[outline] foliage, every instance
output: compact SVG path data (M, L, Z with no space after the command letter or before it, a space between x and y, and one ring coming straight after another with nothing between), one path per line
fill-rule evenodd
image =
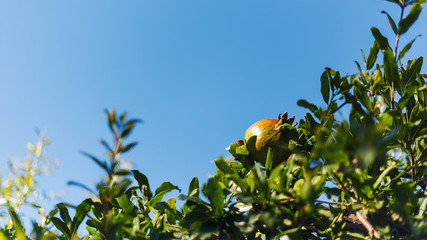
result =
M93 197L84 200L76 207L61 203L48 215L45 224L34 228L39 234L36 239L50 239L54 234L48 230L50 225L56 227L59 239L301 239L427 239L427 233L427 178L427 92L426 75L421 73L424 58L420 57L402 63L405 54L409 51L416 39L412 40L399 51L400 40L418 18L425 0L387 0L396 4L402 13L397 24L387 12L383 11L396 37L396 45L391 47L388 40L375 26L370 29L375 40L367 56L362 52L363 64L356 62L358 73L346 75L327 67L321 76L321 93L326 107L318 106L306 100L300 100L296 104L309 110L296 126L282 121L275 127L285 129L289 133L288 146L291 155L278 164L273 164L274 151L269 149L263 166L256 163L253 154L246 146L246 142L240 140L227 147L233 157L225 159L221 157L215 161L217 168L215 175L201 186L196 176L190 183L187 194L180 194L178 199L183 201L182 207L178 209L176 198L164 199L167 193L181 189L169 182L164 182L153 192L146 176L137 170L128 171L120 166L121 156L135 147L136 142L124 143L138 120L132 119L128 120L126 114L117 115L113 110L107 111L108 125L113 136L112 146L102 139L101 143L109 154L106 161L87 153L83 153L105 170L105 179L99 183L95 190L76 182L70 183L83 187L92 193ZM18 215L10 208L12 224L3 230L0 238L27 239ZM335 114L342 109L348 109L348 117L340 122ZM84 221L88 233L80 238L78 230ZM75 208L75 215L70 217L69 208Z
M45 139L43 132L39 132L39 138L36 144L29 143L28 148L30 152L24 161L8 161L10 173L9 175L2 175L0 182L0 205L2 212L0 219L7 225L2 229L0 229L0 239L14 238L15 239L26 239L25 230L18 215L21 206L26 205L36 208L41 217L41 223L33 222L33 230L30 234L33 239L54 239L55 234L45 227L48 222L43 208L36 204L38 200L49 198L39 191L38 186L38 177L44 175L49 175L52 163L43 156L43 150L46 145L49 144L49 140Z

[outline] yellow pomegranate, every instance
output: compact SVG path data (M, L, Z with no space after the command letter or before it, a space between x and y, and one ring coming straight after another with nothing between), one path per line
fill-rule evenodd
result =
M272 166L276 166L282 162L287 160L291 153L288 148L288 144L291 137L291 135L287 127L283 127L285 123L290 124L294 121L294 117L287 119L287 112L283 116L279 115L279 119L263 119L258 121L249 127L246 132L244 138L246 147L255 160L257 162L263 166L265 166L269 147L273 153Z

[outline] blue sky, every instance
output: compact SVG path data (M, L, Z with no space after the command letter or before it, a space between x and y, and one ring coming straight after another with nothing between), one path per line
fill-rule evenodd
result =
M280 113L286 111L300 119L306 112L295 104L301 97L322 105L319 77L326 65L347 74L356 72L355 60L362 62L360 48L368 52L373 42L369 27L378 26L394 45L394 39L381 10L386 10L396 19L400 11L389 2L377 0L282 1L224 0L207 1L191 0L65 1L37 1L7 1L0 4L0 111L2 115L0 119L0 161L4 163L9 159L24 159L27 143L36 141L35 127L47 130L47 136L53 143L46 148L46 157L62 162L52 176L41 178L41 187L49 191L67 191L63 201L77 203L85 198L86 191L66 184L71 179L94 187L103 172L91 161L78 152L85 151L98 156L105 156L105 151L99 143L100 138L110 139L103 109L114 108L119 112L126 111L132 117L140 118L145 122L137 127L130 139L139 141L138 148L123 157L133 162L133 167L147 175L154 189L164 181L170 181L185 190L192 177L197 176L203 181L216 170L212 161L220 155L227 156L226 148L230 143L242 138L246 129L257 120L264 118L275 118ZM427 14L422 14L414 28L402 38L402 46L418 34L426 34ZM406 59L427 55L427 37L418 38ZM46 210L51 210L55 202L44 203ZM0 164L5 172L5 164Z

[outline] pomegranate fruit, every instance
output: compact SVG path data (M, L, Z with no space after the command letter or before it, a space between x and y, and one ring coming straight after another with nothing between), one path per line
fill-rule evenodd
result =
M283 116L279 115L279 119L263 119L258 121L249 127L246 132L244 138L246 147L251 155L253 156L254 160L263 166L265 166L269 147L273 153L272 166L274 167L287 160L291 153L290 152L288 146L289 141L292 135L288 128L284 125L293 123L295 116L287 120L287 111Z

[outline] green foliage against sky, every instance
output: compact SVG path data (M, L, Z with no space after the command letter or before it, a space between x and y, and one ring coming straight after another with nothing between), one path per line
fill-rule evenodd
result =
M370 30L375 40L369 52L362 53L363 62L356 62L358 73L346 74L327 67L320 77L323 106L318 106L303 98L296 103L308 111L296 126L284 116L275 128L285 133L288 153L277 163L272 146L265 154L265 160L261 165L256 162L254 150L249 147L249 141L235 141L227 149L233 157L225 158L221 157L214 161L217 168L215 175L202 184L196 177L188 184L188 192L181 192L181 188L168 181L152 190L147 176L138 170L128 170L121 166L122 155L136 147L136 142L128 142L128 137L139 120L128 118L126 114L118 114L113 110L106 111L112 142L100 141L108 153L105 159L88 153L83 153L104 171L105 177L95 188L76 181L69 182L88 190L92 195L76 206L61 202L39 223L35 222L32 232L26 231L15 208L9 200L6 205L10 220L1 230L0 239L227 239L427 239L427 233L427 91L426 74L422 73L423 56L403 62L404 56L416 42L416 38L402 46L401 40L414 24L422 10L421 1L390 0L402 11L399 19L393 19L387 12L383 12L394 34L391 39L374 26ZM336 115L343 108L349 108L348 116L339 121ZM164 198L170 193L179 193L179 197ZM18 189L26 186L19 184ZM86 230L81 234L83 226Z

